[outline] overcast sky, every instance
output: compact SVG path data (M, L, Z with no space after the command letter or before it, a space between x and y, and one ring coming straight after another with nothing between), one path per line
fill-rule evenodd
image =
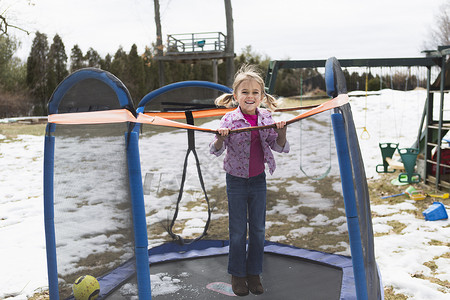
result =
M243 48L250 44L255 52L268 56L272 59L325 59L331 56L339 58L414 57L421 57L424 43L431 28L436 24L435 19L440 6L445 0L269 0L232 0L235 40L235 53L240 54ZM121 45L127 53L134 42L137 46L139 54L144 51L144 47L156 41L156 30L154 18L153 0L0 0L0 11L12 25L17 25L32 32L28 37L20 31L10 27L8 32L22 40L22 46L17 55L24 60L28 56L35 31L47 34L50 45L55 34L59 34L64 42L68 56L73 45L78 44L84 53L91 47L99 52L102 57L109 53L113 55ZM226 32L224 0L160 0L163 40L166 44L167 34L202 32Z

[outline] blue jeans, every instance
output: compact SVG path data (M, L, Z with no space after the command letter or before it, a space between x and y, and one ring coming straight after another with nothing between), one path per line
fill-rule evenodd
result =
M262 273L262 267L264 251L265 231L266 201L266 176L263 171L261 174L250 178L242 178L226 174L229 217L229 241L230 239L228 266L228 273L235 276L244 277L248 275L258 275ZM248 215L249 233L248 251L246 251L247 227L247 217Z

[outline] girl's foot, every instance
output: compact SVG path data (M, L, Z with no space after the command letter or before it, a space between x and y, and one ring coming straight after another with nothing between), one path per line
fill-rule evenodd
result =
M243 277L239 277L232 275L231 284L232 282L232 289L234 293L238 296L245 296L249 294L249 290L247 284L247 278Z
M263 293L264 293L264 289L261 283L259 275L249 275L247 276L248 288L252 294L259 295Z

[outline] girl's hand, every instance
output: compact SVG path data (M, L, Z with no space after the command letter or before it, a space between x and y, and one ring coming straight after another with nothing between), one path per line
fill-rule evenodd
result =
M228 128L220 128L216 131L218 131L218 135L223 136L221 137L225 137L229 135L230 129Z
M286 121L279 121L275 123L276 125L275 131L276 131L278 135L277 140L278 146L279 144L283 148L286 142L286 134L287 128Z
M218 150L222 148L223 144L224 141L229 134L230 133L230 129L228 128L220 128L216 131L218 131L218 134L216 134L217 139L214 145L216 146L214 147Z
M220 128L216 131L218 131L218 134L216 135L218 140L223 141L224 141L229 134L230 133L230 129L228 128Z
M285 134L287 129L286 122L287 121L277 121L279 122L275 122L276 126L276 127L275 131L279 134L283 134L283 133Z

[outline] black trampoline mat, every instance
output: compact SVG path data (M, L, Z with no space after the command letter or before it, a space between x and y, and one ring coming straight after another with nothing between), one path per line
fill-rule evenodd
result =
M268 299L325 300L339 299L342 277L342 269L335 267L299 258L269 253L264 255L264 269L261 279L265 290L264 294L257 296L250 294L246 297L258 297L258 299ZM206 288L208 284L215 282L231 283L231 277L227 272L228 255L219 255L200 258L159 263L150 265L150 274L166 274L170 278L175 278L179 289L173 293L159 294L152 290L152 299L160 300L187 299L228 299L232 297Z

